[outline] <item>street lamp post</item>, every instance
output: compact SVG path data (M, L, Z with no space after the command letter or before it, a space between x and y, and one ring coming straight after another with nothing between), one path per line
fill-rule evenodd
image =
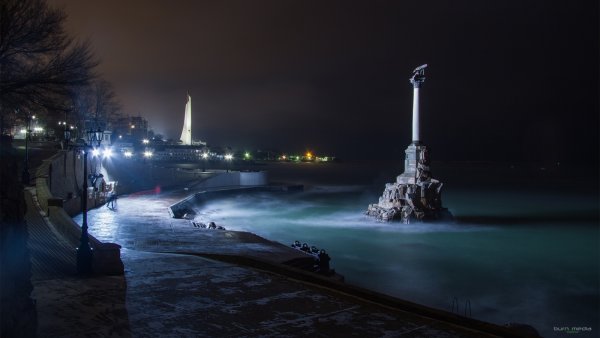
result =
M82 222L80 244L77 250L77 271L81 274L88 274L92 272L92 261L93 253L89 243L87 219L88 180L87 173L87 158L88 150L85 146L83 151L84 155L84 161L83 174L84 180L83 184L82 205Z
M65 118L65 121L59 121L57 125L62 126L63 136L63 142L61 143L62 149L66 149L67 147L66 140L69 139L70 139L70 134L68 138L66 134L67 132L67 123Z
M28 185L30 182L30 175L28 165L29 165L28 148L28 141L30 137L31 131L31 119L35 119L35 115L28 115L27 118L27 124L25 136L25 153L24 168L22 174L22 183Z
M71 132L68 128L65 121L63 133L64 137L64 146L65 150L68 149L68 144L71 137Z
M83 191L81 204L82 208L82 221L80 243L79 247L77 249L77 272L80 274L90 274L92 271L92 265L93 251L89 243L87 216L88 183L87 166L88 153L93 149L94 141L98 147L100 146L103 130L99 129L97 131L89 130L87 134L88 143L82 143L84 144L77 148L83 152ZM71 134L65 131L65 140L67 144Z
M208 156L208 153L207 152L203 152L201 156L202 156L203 160L203 163L202 172L206 172L206 164Z
M227 172L231 171L230 170L230 164L233 158L233 155L231 154L226 154L225 157L225 159L227 163Z

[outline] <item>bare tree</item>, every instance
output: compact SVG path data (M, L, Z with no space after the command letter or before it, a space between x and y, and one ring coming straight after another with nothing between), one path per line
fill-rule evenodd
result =
M49 7L44 0L0 0L0 127L0 151L2 155L0 163L0 286L0 336L10 336L33 337L36 331L35 316L35 306L30 297L32 286L30 279L29 254L27 248L27 228L24 220L25 204L23 189L17 178L19 159L15 148L11 147L11 139L3 134L5 117L15 114L16 109L55 111L65 109L74 87L86 85L93 76L92 70L97 63L93 57L87 43L77 43L65 33L63 26L66 16L62 10Z
M78 124L83 127L86 122L93 121L102 124L102 127L106 128L105 123L111 120L114 116L121 108L120 104L117 99L114 89L111 83L103 79L99 78L86 86L78 87L71 95L73 110L78 113L75 117L79 122Z
M45 108L50 111L63 110L74 87L87 85L94 76L92 70L97 64L90 50L89 42L77 43L65 33L63 26L66 16L63 10L50 7L44 0L0 0L0 111L3 115L11 113L17 108L25 108L34 109Z

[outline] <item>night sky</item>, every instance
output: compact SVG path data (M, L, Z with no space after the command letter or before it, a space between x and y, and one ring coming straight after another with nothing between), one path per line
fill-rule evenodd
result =
M599 45L598 2L594 0L562 1L264 1L197 1L49 0L50 4L64 6L69 16L67 31L81 39L89 38L102 63L98 71L115 86L126 114L145 116L155 131L178 140L182 126L186 90L191 93L193 105L193 137L208 141L210 145L231 146L240 149L265 148L333 154L345 158L403 158L403 151L411 140L412 88L408 80L414 67L428 62L427 79L421 94L422 140L431 147L434 160L554 161L598 163L598 111Z

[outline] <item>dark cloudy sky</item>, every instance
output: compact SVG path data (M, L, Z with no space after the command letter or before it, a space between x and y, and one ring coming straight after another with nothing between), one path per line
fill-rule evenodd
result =
M414 67L428 62L426 83L422 93L422 140L431 147L436 160L529 160L598 162L598 51L599 45L598 2L594 0L484 1L300 1L278 0L202 1L50 0L50 4L64 6L69 16L67 30L79 38L90 38L101 63L99 71L115 85L126 114L146 116L155 131L177 139L181 131L186 90L193 96L193 136L215 145L333 153L347 158L359 155L368 157L391 156L399 159L410 141L412 90L408 80Z

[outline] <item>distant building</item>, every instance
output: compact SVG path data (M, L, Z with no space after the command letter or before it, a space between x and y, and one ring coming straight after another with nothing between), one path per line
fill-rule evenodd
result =
M138 141L144 139L148 137L148 121L141 116L129 116L125 117L121 117L117 118L111 123L112 127L112 131L115 136L113 136L114 138L123 139L134 141Z
M166 147L162 149L155 149L153 156L153 160L157 161L180 162L195 162L200 161L205 159L201 156L208 151L201 147L187 146L173 146L171 147Z

